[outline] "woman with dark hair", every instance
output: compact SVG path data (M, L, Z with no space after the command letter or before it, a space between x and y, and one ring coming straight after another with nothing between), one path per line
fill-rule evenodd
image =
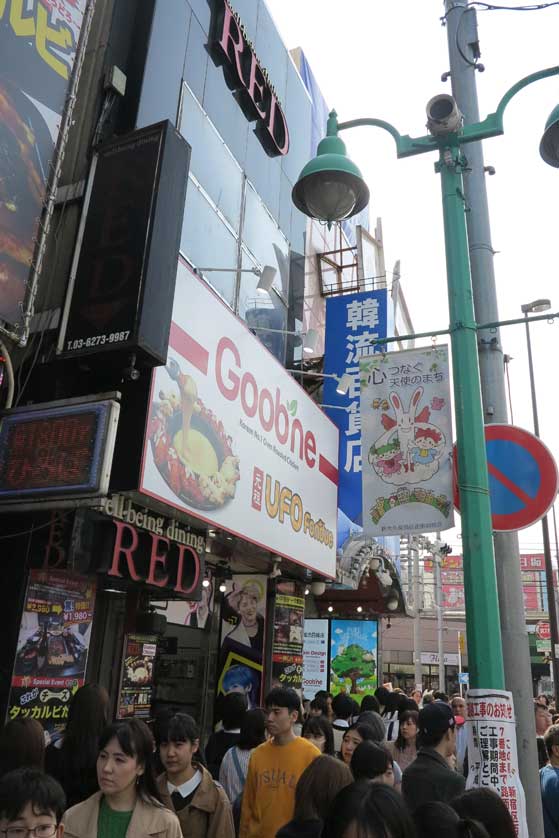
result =
M361 838L417 838L413 821L402 801L401 795L387 785L365 781L356 782L339 792L332 804L325 822L322 838L348 838L355 835Z
M181 838L181 828L176 816L162 805L152 768L154 741L149 729L145 723L136 719L114 723L106 727L100 738L97 765L97 774L100 791L94 794L86 800L68 809L63 818L64 834L67 838L147 838L155 835L159 838Z
M516 832L513 819L506 805L499 795L489 788L475 788L464 792L463 794L451 801L452 808L463 818L474 818L484 826L491 838L515 838Z
M375 696L370 694L364 696L361 702L360 709L360 713L371 711L378 713L380 713L380 706L379 702Z
M20 768L35 768L44 770L45 744L43 727L37 720L30 718L17 718L8 722L0 732L0 777L13 770Z
M383 783L394 788L394 782L393 759L386 746L370 741L363 741L355 750L352 756L350 767L355 781L366 780Z
M378 741L378 733L368 724L358 722L353 724L348 728L343 737L340 755L341 759L346 765L350 766L353 753L361 742L366 741Z
M419 714L417 710L406 710L400 715L399 722L399 729L397 739L388 743L388 747L393 759L399 766L402 771L413 762L417 755L417 746L418 718Z
M177 713L173 715L165 714L157 719L154 728L156 743L165 772L157 778L158 792L165 806L177 815L184 838L234 838L235 834L231 805L222 787L214 781L210 773L196 758L200 741L200 734L195 720L187 714Z
M469 817L462 818L452 807L445 803L438 801L432 801L422 805L415 810L414 817L418 838L493 838L494 833L489 834L485 828L480 822Z
M325 716L312 716L303 724L302 737L312 742L324 754L331 756L335 756L334 739L332 726Z
M380 705L380 714L385 725L386 733L385 739L389 742L395 740L398 734L398 713L400 709L408 709L403 706L408 698L403 694L395 693L384 687L380 687L375 691L375 695Z
M352 783L352 773L345 764L329 755L323 755L316 758L303 772L296 786L294 815L293 819L276 833L276 838L320 838L324 820L334 799L339 791Z
M246 712L241 722L239 742L227 751L221 764L219 775L219 781L226 793L232 805L242 793L246 779L248 764L252 750L264 742L266 737L265 730L265 714L262 709L257 708Z
M45 755L45 770L59 781L65 791L68 808L91 796L98 788L96 764L99 750L99 739L108 722L109 710L109 696L106 689L95 684L86 684L77 690L70 702L68 717L64 735L49 745Z

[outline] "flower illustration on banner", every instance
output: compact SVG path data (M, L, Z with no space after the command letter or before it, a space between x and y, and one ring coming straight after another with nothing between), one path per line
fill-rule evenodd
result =
M445 405L445 399L440 397L434 396L431 401L431 408L438 411L442 410Z

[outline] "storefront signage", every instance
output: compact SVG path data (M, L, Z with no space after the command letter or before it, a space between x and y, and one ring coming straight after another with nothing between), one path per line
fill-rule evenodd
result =
M112 524L115 528L114 545L110 565L106 572L108 576L144 584L160 590L170 590L183 597L194 600L199 600L201 596L201 585L203 577L203 562L197 551L189 545L177 543L164 536L140 530L130 524L115 520Z
M411 532L432 532L446 530L453 526L452 430L448 346L438 346L428 349L414 349L375 355L360 362L363 463L363 527L368 535L392 535Z
M302 583L291 581L279 581L276 586L274 609L274 628L272 650L272 686L290 687L300 693L303 680L303 631L305 606L304 587Z
M128 523L140 530L145 530L156 535L164 536L169 539L193 548L200 554L205 550L206 538L205 533L193 530L189 527L181 524L174 519L162 516L144 507L139 507L130 500L122 495L114 495L102 501L102 511L111 517Z
M22 501L29 500L35 502L70 497L98 496L107 492L119 413L119 404L112 400L78 404L40 405L36 407L11 410L0 421L0 503L17 502L21 509Z
M125 635L117 714L118 719L134 717L147 719L150 715L154 683L154 666L157 647L157 636L150 636L130 634Z
M512 817L518 838L528 838L525 795L520 781L517 749L514 707L511 693L499 690L470 689L468 693L467 706L468 756L469 772L466 783L466 789L484 787L492 789L506 804Z
M226 0L216 0L213 44L212 49L217 61L225 66L227 83L237 93L239 102L248 120L258 120L256 133L269 156L286 155L289 149L289 133L286 119L273 86L266 70L262 68L257 58L253 47L238 16L232 9Z
M305 619L304 623L303 646L303 676L302 689L304 698L312 700L319 690L327 690L328 686L328 631L329 621L325 619Z
M27 590L18 640L8 708L8 719L31 718L38 720L47 731L63 730L66 725L70 701L75 691L84 684L95 598L95 582L87 577L64 571L53 570L49 571L31 570Z
M421 652L421 663L425 665L438 665L440 660L438 652ZM458 654L450 653L444 653L444 666L459 666L459 658Z
M142 493L231 532L329 577L335 578L338 432L329 419L251 332L209 288L180 261L179 265L167 365L154 371L140 487Z

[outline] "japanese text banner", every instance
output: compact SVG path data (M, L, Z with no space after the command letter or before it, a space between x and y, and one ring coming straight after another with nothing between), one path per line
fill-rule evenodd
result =
M363 509L364 531L370 535L390 535L409 532L432 532L445 530L453 527L452 478L452 434L448 348L441 346L427 349L415 349L377 355L360 361L360 371L363 463Z

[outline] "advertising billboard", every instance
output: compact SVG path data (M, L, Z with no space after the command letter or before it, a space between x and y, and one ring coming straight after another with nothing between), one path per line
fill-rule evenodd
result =
M363 459L363 507L364 531L370 535L393 535L402 533L442 531L453 527L452 430L448 346L437 346L432 348L408 350L377 355L360 361Z
M335 577L338 430L299 385L209 287L180 260L178 269L167 365L154 371L139 491L331 578Z
M305 619L304 623L303 644L303 676L302 689L304 698L313 700L318 690L328 690L328 662L329 652L328 647L329 621L325 619Z
M0 5L0 124L2 128L2 139L0 147L0 320L16 330L22 326L24 304L47 187L67 95L79 37L88 0L30 0L24 4L21 0L4 0Z
M303 633L305 606L304 586L302 582L288 581L277 581L276 588L274 610L274 629L272 649L272 687L280 686L294 688L297 692L301 692L303 677Z
M330 692L334 695L345 693L360 702L364 695L373 694L378 685L377 657L378 647L378 625L376 620L332 620L330 638Z

